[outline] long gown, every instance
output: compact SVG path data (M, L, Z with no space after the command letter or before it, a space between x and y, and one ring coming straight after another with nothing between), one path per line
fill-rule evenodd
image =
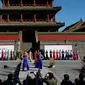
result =
M55 54L56 54L55 50L53 50L53 57L55 61L56 57Z
M56 51L56 60L58 60L58 51Z
M29 70L28 59L27 53L25 52L23 56L23 71L26 67L27 70Z
M2 49L1 59L4 60L4 51Z
M42 61L41 56L38 55L37 60L35 65L35 69L36 68L42 69Z
M73 53L73 60L77 60L77 56L75 50Z
M48 55L48 51L46 49L46 55L45 59L48 60L49 59Z
M50 58L52 58L52 50L50 50Z

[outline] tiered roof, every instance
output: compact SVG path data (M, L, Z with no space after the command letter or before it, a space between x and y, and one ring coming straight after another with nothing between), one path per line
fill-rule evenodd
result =
M0 15L5 15L3 16L4 18L6 14L7 16L7 20L5 19L4 21L3 18L0 22L0 27L3 27L4 30L4 27L8 29L16 29L13 27L17 27L17 29L21 30L22 28L25 29L23 28L27 29L32 28L35 30L44 30L44 29L48 30L52 30L56 31L61 27L65 25L66 24L58 22L52 21L51 22L51 18L53 18L57 12L61 10L61 6L57 7L50 6L46 7L47 1L47 0L9 0L9 1L10 5L8 6L7 4L7 8L5 5L3 8L3 5L1 9L0 7ZM43 20L45 21L41 20L41 21L36 19L36 23L35 21L34 23L35 20L33 20L33 18L30 22L30 20L24 20L26 19L22 20L22 19L24 15L25 14L29 14L27 15L32 14L30 15L34 16L34 19L35 19L35 14L36 15L38 16L40 13L44 15L42 16L47 16L47 19ZM14 15L18 17L17 20L10 20L11 16L9 16L13 14L16 14ZM50 3L54 0L48 0L48 1L49 5L53 3ZM33 5L34 1L36 1L36 6L35 8ZM21 1L23 2L23 6L20 6ZM8 4L8 0L3 0L5 1L6 1L5 4L7 3ZM33 4L30 6L26 4L28 4ZM41 5L44 4L45 4L45 6ZM17 16L20 15L20 18ZM37 4L40 4L40 6L38 5ZM50 20L48 23L49 18ZM2 2L4 1L2 0ZM13 5L14 4L16 5Z
M79 21L67 27L62 31L65 32L85 32L81 29L85 28L85 23L81 18Z

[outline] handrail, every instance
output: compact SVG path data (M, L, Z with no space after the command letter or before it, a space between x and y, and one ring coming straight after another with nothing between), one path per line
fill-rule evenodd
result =
M10 4L10 6L20 6L20 4Z
M23 19L23 21L33 21L33 19Z
M21 4L24 6L33 6L33 4ZM20 4L10 4L10 6L20 6ZM36 6L46 6L46 4L36 4ZM5 6L8 6L8 4L5 4Z
M2 22L7 22L7 19L2 19Z
M33 4L23 4L23 6L33 6Z
M46 6L46 4L36 4L36 6Z
M20 19L9 19L10 22L20 22L22 20ZM22 23L23 22L33 22L34 19L23 19ZM46 22L46 19L36 19L37 22L43 22L41 21ZM7 22L9 21L6 19L2 19L1 21L2 23Z
M20 21L20 19L10 19L10 21Z

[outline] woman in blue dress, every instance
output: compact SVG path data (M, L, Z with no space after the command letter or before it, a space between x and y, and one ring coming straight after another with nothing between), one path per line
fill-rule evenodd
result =
M28 59L28 53L26 52L24 52L23 59L23 70L26 70L24 69L29 70Z
M42 69L42 59L40 55L41 54L37 55L37 60L35 65L35 69L36 68Z

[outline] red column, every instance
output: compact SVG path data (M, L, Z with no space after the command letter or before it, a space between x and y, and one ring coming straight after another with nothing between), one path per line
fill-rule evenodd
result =
M7 6L10 7L10 5L9 0L7 2Z
M46 5L47 8L49 6L48 1L49 0L47 0Z
M52 2L51 0L50 6L53 7Z
M2 23L2 15L0 15L0 23Z
M33 6L36 7L36 1L34 0Z
M3 0L3 6L1 7L5 7L5 1Z
M54 15L53 19L53 22L56 22L56 17Z
M10 23L9 15L7 15L7 22Z
M47 22L49 22L49 15L47 15Z
M20 21L23 22L23 15L21 13L21 17Z
M22 0L20 0L20 7L24 6L23 5L23 4Z
M36 15L34 15L34 22L36 22Z

